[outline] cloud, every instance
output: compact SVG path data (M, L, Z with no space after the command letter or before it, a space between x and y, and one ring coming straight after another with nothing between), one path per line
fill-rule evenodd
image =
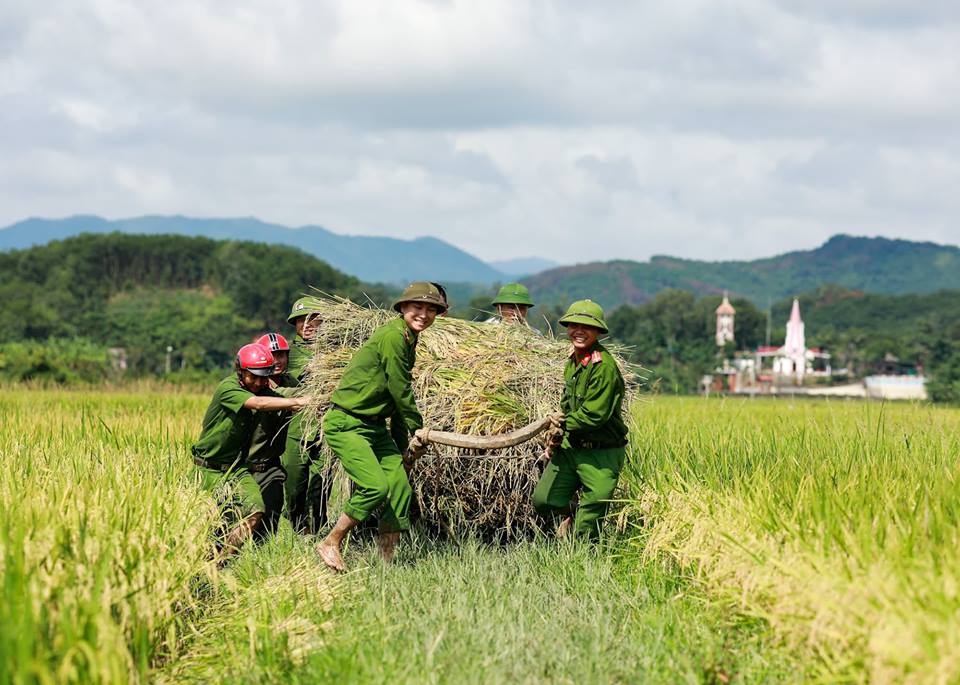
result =
M956 242L954 189L960 177L960 10L951 2L761 0L582 3L558 0L354 0L278 3L255 0L238 6L202 0L141 3L124 0L54 0L44 3L10 1L0 7L0 224L29 215L179 213L211 216L252 215L293 225L322 224L336 231L400 236L437 235L487 258L536 255L566 262L667 253L693 257L752 257L811 246L838 231Z

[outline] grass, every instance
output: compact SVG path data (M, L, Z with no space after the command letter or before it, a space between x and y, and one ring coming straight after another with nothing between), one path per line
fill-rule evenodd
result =
M192 481L187 451L198 430L207 396L186 394L73 392L7 389L0 399L0 682L294 682L345 681L414 683L527 682L791 682L812 678L833 682L954 682L960 679L960 481L960 411L926 406L657 398L640 406L621 519L633 534L614 538L601 548L536 540L492 548L475 541L440 543L414 534L392 567L381 566L368 539L356 538L347 553L354 572L335 579L320 567L310 544L286 528L270 543L246 550L222 572L206 561L216 509Z
M495 549L471 540L455 546L415 538L392 568L380 564L371 545L363 545L351 556L365 569L356 577L357 594L334 609L334 626L326 649L313 653L300 674L306 682L425 683L531 683L740 682L781 681L792 678L797 664L773 644L760 621L738 621L704 603L702 594L659 562L639 566L619 549L548 543L542 540Z
M472 539L456 545L431 541L416 535L404 546L396 565L383 566L371 540L355 540L347 556L355 571L336 580L335 592L307 602L297 588L325 574L289 574L292 559L306 560L312 569L316 563L306 546L286 531L274 543L249 552L230 572L231 587L180 661L161 674L161 682L328 682L401 683L667 683L780 682L797 680L801 666L774 640L761 621L740 619L706 603L700 591L661 562L639 566L628 547L602 548L534 541L496 549Z

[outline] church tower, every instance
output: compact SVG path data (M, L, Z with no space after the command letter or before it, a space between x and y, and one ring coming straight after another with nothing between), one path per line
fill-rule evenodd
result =
M798 299L793 299L790 317L786 326L786 334L785 343L782 349L785 357L790 360L793 374L795 374L798 381L802 382L806 369L805 325L801 317Z
M716 310L716 343L718 347L722 347L728 342L734 341L734 326L735 310L729 301L727 294L725 292L721 303Z

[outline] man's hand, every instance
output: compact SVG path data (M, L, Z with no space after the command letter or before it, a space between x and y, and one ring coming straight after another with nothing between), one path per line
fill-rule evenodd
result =
M548 415L547 417L550 421L553 427L561 430L564 428L565 420L565 415L561 412L555 412Z
M415 434L410 441L403 459L405 465L412 466L426 452L428 445L427 441L423 440L419 434Z
M311 401L313 397L307 396L298 397L290 398L293 402L292 410L296 411L300 410L306 407Z
M548 456L544 460L549 460L553 452L561 446L563 438L565 425L565 415L561 412L555 412L548 415L551 424L544 436L544 440Z

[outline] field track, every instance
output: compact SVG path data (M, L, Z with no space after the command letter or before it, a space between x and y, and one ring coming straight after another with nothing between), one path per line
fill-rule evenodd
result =
M927 407L656 398L639 406L619 519L625 532L598 549L540 540L496 550L467 540L455 546L414 535L390 569L378 564L367 539L356 539L347 554L355 572L335 579L319 567L310 545L284 529L274 542L246 552L220 573L204 560L217 509L190 481L187 448L196 435L207 396L163 393L89 393L8 389L0 400L0 569L4 578L0 610L0 682L242 682L348 680L371 682L790 682L817 676L830 681L953 682L960 678L960 602L958 598L960 411Z

